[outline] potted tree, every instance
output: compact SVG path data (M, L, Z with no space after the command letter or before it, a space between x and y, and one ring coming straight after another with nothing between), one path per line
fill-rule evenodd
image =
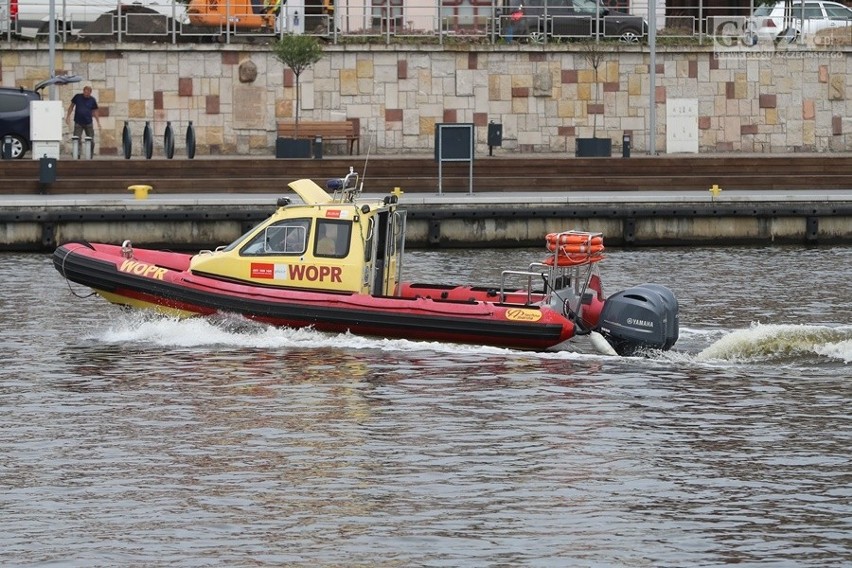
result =
M292 34L288 34L280 38L273 46L273 52L276 58L291 70L295 77L295 120L293 138L278 138L276 145L276 157L307 158L311 157L311 141L307 139L299 139L298 134L301 101L300 78L302 72L321 59L323 54L323 50L317 38L313 36Z
M599 113L595 112L593 115L593 138L578 138L575 154L578 157L611 157L612 142L610 138L597 138L597 122ZM588 42L584 48L584 57L592 68L594 73L594 98L596 107L599 103L599 91L598 70L601 63L603 62L605 53L600 48L599 44L595 42Z

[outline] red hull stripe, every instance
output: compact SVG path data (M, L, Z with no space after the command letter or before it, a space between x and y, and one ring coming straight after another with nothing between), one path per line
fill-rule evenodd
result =
M297 327L311 326L321 331L338 332L350 331L357 334L387 337L434 340L528 349L545 349L570 338L573 333L573 325L552 312L542 312L543 317L537 322L505 320L501 310L495 310L493 305L474 302L449 301L445 302L420 299L375 298L348 294L321 294L292 291L289 298L276 298L274 289L263 289L262 293L240 294L233 290L246 286L208 279L206 288L186 282L202 278L181 278L181 272L167 272L162 280L119 271L115 262L87 248L62 246L54 254L54 266L71 281L133 300L204 315L219 312L236 313L255 320L278 326Z

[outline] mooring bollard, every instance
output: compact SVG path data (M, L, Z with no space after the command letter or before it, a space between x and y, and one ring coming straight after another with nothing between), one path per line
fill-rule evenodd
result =
M151 185L137 184L139 185L132 185L128 187L128 191L133 191L135 199L139 200L143 200L148 198L148 193L154 189Z

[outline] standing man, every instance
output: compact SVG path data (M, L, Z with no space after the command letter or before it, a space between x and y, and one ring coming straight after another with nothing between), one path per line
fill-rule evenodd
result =
M92 141L92 148L94 145L94 135L93 118L101 128L99 117L97 100L91 95L93 89L89 86L85 86L82 93L75 94L71 101L66 114L66 122L68 124L73 110L74 116L74 125L73 136L79 137L83 131Z

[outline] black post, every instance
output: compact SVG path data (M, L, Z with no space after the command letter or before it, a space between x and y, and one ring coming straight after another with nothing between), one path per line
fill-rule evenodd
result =
M195 155L196 148L195 135L194 129L192 121L189 121L187 128L186 135L186 143L187 155L189 159L193 159Z
M623 133L623 158L630 158L631 148L631 133Z
M147 120L143 131L143 147L146 159L151 159L153 154L153 135L149 120L148 122Z
M128 121L125 121L122 133L122 142L124 154L125 159L130 159L132 152L132 141L130 129Z
M165 154L168 159L172 159L174 155L174 137L173 130L171 125L171 121L167 121L167 123L164 134L164 144Z

